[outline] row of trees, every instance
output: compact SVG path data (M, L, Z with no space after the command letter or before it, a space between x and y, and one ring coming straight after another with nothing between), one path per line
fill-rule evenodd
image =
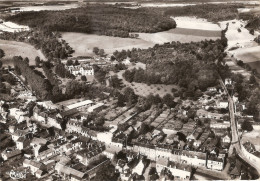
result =
M15 72L17 72L17 75L21 73L28 83L32 89L40 99L50 99L52 94L51 95L52 87L49 81L36 73L35 72L29 65L26 61L23 60L23 58L15 56L13 59L14 67L15 65L15 70L19 70Z
M121 8L116 6L108 5L102 5L89 5L88 6L74 9L70 9L63 11L55 11L23 12L13 16L9 17L5 20L15 22L21 24L27 25L33 28L38 27L52 31L59 31L91 33L100 34L109 36L130 37L129 32L148 32L150 33L168 30L176 27L176 24L174 20L168 17L164 16L149 9L142 9L144 8L135 9Z

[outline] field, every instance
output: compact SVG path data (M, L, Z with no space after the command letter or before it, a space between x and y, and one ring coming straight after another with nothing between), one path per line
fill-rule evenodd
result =
M214 40L220 37L221 33L220 34L221 28L216 24L211 23L201 19L192 18L184 17L178 17L176 21L177 23L177 28L162 32L154 33L139 33L139 39L124 38L104 36L94 35L90 34L67 32L62 34L62 39L66 40L69 44L75 51L74 56L93 55L93 47L98 47L104 49L107 54L112 54L116 50L128 49L137 48L147 48L152 47L156 44L161 44L166 42L177 41L184 43L194 41L201 41L207 39L212 39Z
M53 5L49 6L45 5L41 6L30 6L20 7L20 11L39 11L50 10L48 11L64 10L73 8L77 8L78 6L78 4L69 4L65 5Z
M175 89L179 89L179 87L175 85L171 85L155 84L148 85L143 83L138 83L134 82L130 83L125 80L123 76L123 73L126 71L124 70L121 71L117 73L118 78L122 80L122 83L126 85L128 87L130 87L136 92L134 93L140 96L147 96L150 94L156 95L157 94L161 97L162 97L167 94L173 94L172 91L173 87ZM141 63L137 63L136 65L132 66L132 65L128 68L129 70L134 68L138 69L139 68L145 69L145 64ZM114 75L113 73L112 75Z
M110 54L114 52L116 50L128 49L132 49L133 47L140 48L146 48L154 45L152 44L154 43L149 42L139 39L122 38L118 37L102 36L90 34L78 33L72 33L68 32L70 33L62 33L62 39L66 40L69 44L75 51L74 56L94 55L92 54L93 47L98 47L104 49L106 53Z
M260 57L260 47L257 43L253 41L255 37L260 33L256 32L255 31L255 35L251 35L247 29L243 27L245 27L245 22L237 20L232 20L228 21L220 22L221 26L224 30L226 23L229 23L229 27L227 33L226 31L226 36L228 40L228 45L227 49L229 49L233 47L237 47L237 49L228 52L232 55L236 58L236 59L241 60L245 63L249 63L250 66L254 69L254 68L258 70L259 73L260 71L259 63ZM240 31L242 32L238 32L238 29L242 30Z
M5 57L3 57L3 60L4 64L9 65L11 65L9 61L13 56L17 56L28 57L30 61L30 64L33 65L35 64L34 60L36 56L38 56L43 60L45 60L45 58L43 54L42 54L40 50L37 50L32 46L26 43L13 41L4 40L0 40L0 45L1 49L3 49L5 53Z

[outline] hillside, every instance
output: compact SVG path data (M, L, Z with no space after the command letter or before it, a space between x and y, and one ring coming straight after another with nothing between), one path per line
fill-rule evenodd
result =
M48 29L52 31L73 32L78 32L111 36L125 37L129 37L129 32L144 32L151 33L163 31L171 29L176 27L175 21L165 16L159 14L151 10L145 9L131 9L121 8L116 6L102 5L88 5L88 6L79 8L62 11L51 11L29 12L23 12L16 15L8 17L6 20L29 26L32 28L41 28Z
M194 6L175 7L165 8L164 13L165 15L176 16L194 16L198 18L203 18L213 22L223 21L227 20L234 19L236 18L238 13L237 8L241 8L244 6L242 5L236 5L218 4L202 4Z

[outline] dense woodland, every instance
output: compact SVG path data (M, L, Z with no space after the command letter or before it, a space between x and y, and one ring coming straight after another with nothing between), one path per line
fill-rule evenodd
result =
M138 49L134 49L129 53L131 58L135 61L139 61L146 64L146 70L140 69L127 70L123 75L128 82L143 82L149 84L176 84L185 89L186 96L190 97L194 96L196 92L205 90L209 87L217 84L218 74L218 69L222 72L225 77L225 71L228 67L223 66L221 62L225 56L224 49L227 41L218 40L214 41L210 40L211 41L203 41L195 43L184 43L174 42L161 45L156 45L152 48L142 50Z
M176 7L164 8L163 10L165 15L176 16L195 16L199 18L204 18L208 20L209 21L215 22L227 20L234 19L236 18L238 13L237 8L241 8L244 6L242 5L238 5L218 4L200 4L202 5L190 6Z
M60 40L60 34L56 32L53 32L45 30L40 30L34 29L34 31L18 32L12 33L8 32L4 32L0 35L0 39L9 40L13 40L17 41L26 42L32 45L37 49L41 49L42 52L48 60L56 59L58 58L63 59L69 57L74 51L64 40Z
M130 37L129 32L148 32L146 33L158 32L168 30L176 27L175 21L168 17L158 14L151 10L142 8L138 9L130 9L107 5L88 5L88 6L79 8L62 11L51 11L29 12L23 12L16 15L8 17L6 20L25 25L34 28L36 27L52 31L73 32L78 32L98 34L111 36L126 37Z

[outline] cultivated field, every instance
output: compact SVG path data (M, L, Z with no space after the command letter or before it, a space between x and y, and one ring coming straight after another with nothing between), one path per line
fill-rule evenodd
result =
M3 40L0 39L0 45L1 49L3 49L5 53L5 57L3 57L3 60L4 64L9 65L13 64L8 61L14 56L22 56L23 58L28 57L30 61L30 64L33 65L35 64L34 60L36 56L38 56L43 60L45 60L45 58L41 51L40 50L36 50L33 46L26 43L13 41Z

